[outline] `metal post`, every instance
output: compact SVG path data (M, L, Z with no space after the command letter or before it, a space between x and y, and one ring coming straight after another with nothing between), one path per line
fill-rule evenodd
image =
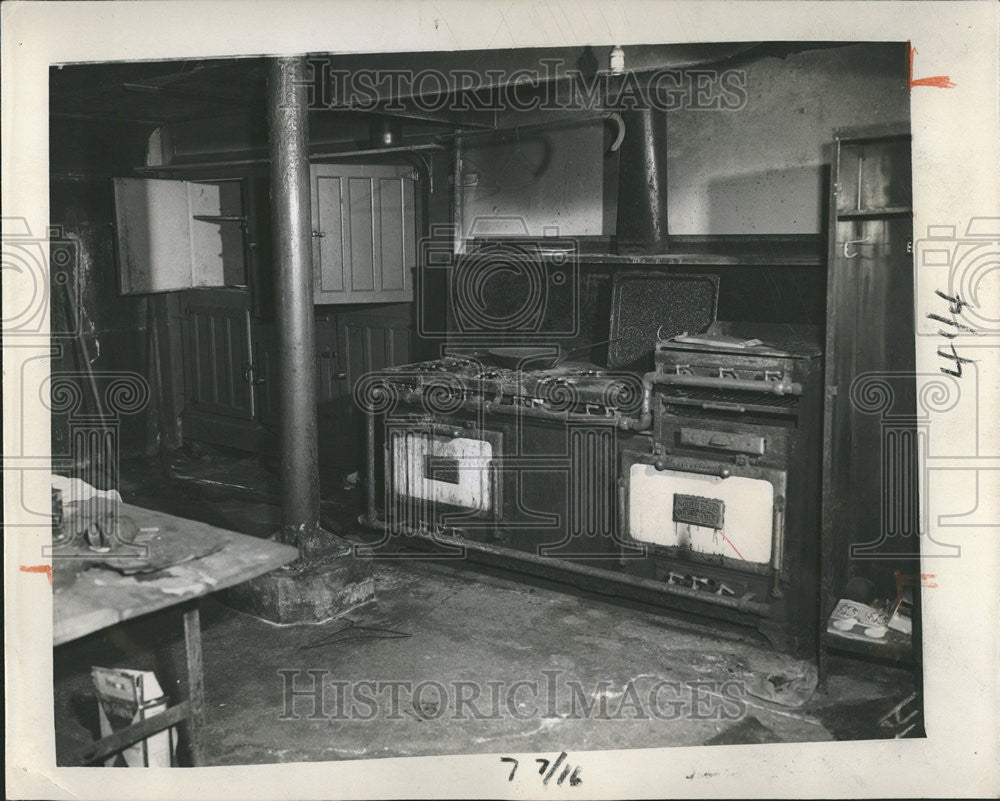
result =
M283 529L279 536L284 542L304 549L320 544L316 366L314 318L307 104L304 57L279 57L269 62L267 107L271 169L271 194L276 272L280 405L280 428Z

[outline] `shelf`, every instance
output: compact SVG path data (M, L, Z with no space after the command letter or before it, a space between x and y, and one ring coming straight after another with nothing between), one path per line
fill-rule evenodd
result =
M672 235L668 241L668 252L657 254L622 254L614 252L616 245L612 237L520 237L478 237L467 241L468 253L474 253L490 247L527 246L536 248L545 255L565 252L568 243L573 261L581 265L673 266L800 267L821 267L825 264L823 247L820 237L813 235L720 235L711 236Z
M193 219L205 222L217 223L230 222L237 222L245 224L247 220L245 216L223 215L204 215L197 214L192 215Z
M823 261L817 256L779 256L758 254L686 253L671 253L650 255L594 254L577 254L576 259L579 264L594 264L650 266L746 266L750 267L771 266L778 267L797 266L820 267Z
M889 216L904 216L912 214L912 209L908 206L898 206L894 207L887 207L876 209L862 209L846 211L837 211L837 219L865 219Z
M187 172L210 169L266 166L270 165L270 157L251 155L243 158L229 159L220 158L216 160L183 162L136 167L134 171L141 175L176 172ZM400 153L421 153L427 151L441 151L445 148L439 143L422 143L417 144L393 146L378 148L349 149L318 152L314 152L309 155L310 161L332 160Z
M825 648L830 651L842 651L869 658L879 659L903 665L912 665L916 662L911 638L890 629L885 639L880 640L874 639L866 641L844 637L827 632L823 632L823 643Z

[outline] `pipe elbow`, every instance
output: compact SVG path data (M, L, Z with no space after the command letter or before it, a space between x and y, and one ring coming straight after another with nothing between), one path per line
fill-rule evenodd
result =
M643 389L640 414L635 417L624 417L618 423L623 430L636 431L643 431L649 429L652 425L652 391L657 375L656 371L651 371L643 375L642 381Z

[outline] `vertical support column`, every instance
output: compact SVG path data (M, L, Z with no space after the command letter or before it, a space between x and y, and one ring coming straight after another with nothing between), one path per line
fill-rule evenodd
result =
M276 272L279 373L281 468L283 528L279 536L284 542L305 549L322 545L319 527L319 496L315 327L314 323L308 126L305 73L306 61L301 57L279 57L269 62L267 101L271 175L271 195Z

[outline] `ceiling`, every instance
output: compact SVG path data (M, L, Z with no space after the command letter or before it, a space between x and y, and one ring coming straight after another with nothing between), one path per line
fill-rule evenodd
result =
M120 62L53 66L50 72L50 113L54 116L152 125L211 118L237 113L263 113L267 60L262 57L155 62ZM426 112L427 103L414 104L413 98L445 95L456 87L456 73L474 74L480 91L504 82L518 70L527 70L543 77L565 78L566 70L576 70L587 76L608 68L609 46L567 48L383 54L322 54L309 57L347 75L366 68L384 71L435 71L447 80L425 82L426 92L407 83L379 85L379 101L398 100L404 108L393 113L407 119L474 127L493 125L492 115L450 111ZM816 43L795 44L725 43L625 47L627 69L634 71L714 64L767 55L782 56L808 48L830 46ZM542 59L549 60L558 66L548 67Z

